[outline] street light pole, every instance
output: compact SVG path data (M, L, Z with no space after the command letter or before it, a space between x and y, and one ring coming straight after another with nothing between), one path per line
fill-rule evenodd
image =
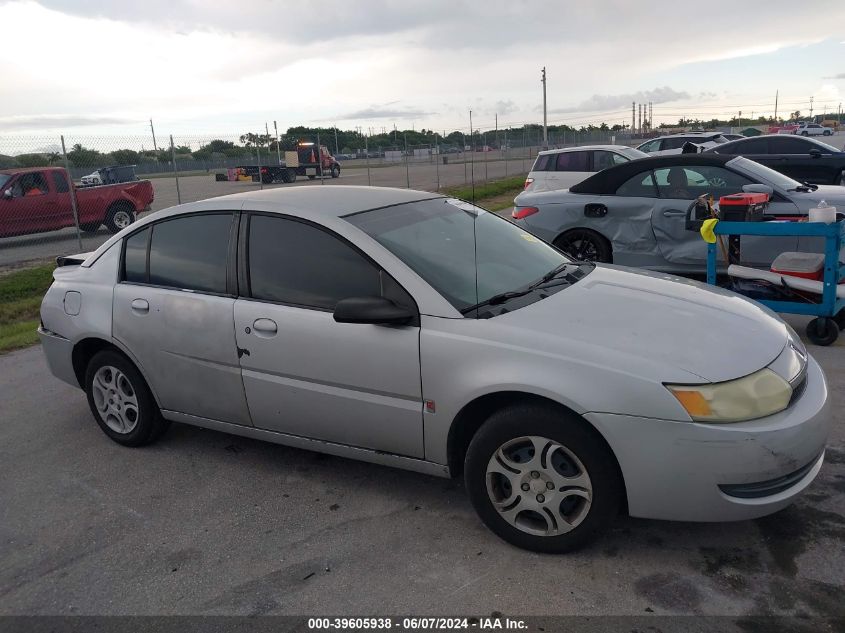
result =
M541 80L543 88L543 141L544 149L548 148L547 114L547 104L546 81L546 68L543 66L542 73L542 78Z

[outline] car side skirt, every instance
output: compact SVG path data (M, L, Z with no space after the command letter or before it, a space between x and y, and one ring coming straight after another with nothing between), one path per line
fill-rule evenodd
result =
M329 454L341 457L382 465L399 468L420 473L449 479L450 473L448 466L420 459L351 446L245 426L167 410L161 410L163 417L172 421L296 448Z

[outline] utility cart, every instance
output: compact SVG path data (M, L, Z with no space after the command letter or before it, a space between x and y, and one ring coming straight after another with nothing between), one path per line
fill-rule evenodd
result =
M716 236L740 237L746 235L815 237L824 238L824 253L822 281L810 282L792 276L764 271L752 271L753 275L743 275L769 282L795 300L754 299L776 312L816 316L807 326L807 336L814 344L829 345L837 340L840 329L845 328L845 286L840 286L839 282L845 275L845 266L840 264L840 251L845 233L845 220L828 224L821 222L761 221L731 221L719 220L712 229ZM717 243L708 243L707 262L707 282L715 285L717 280ZM728 274L751 270L731 264L728 268ZM813 295L820 296L820 301L815 301Z

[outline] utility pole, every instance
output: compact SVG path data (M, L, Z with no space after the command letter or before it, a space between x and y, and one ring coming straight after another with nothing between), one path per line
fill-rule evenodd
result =
M494 114L495 118L495 141L498 149L500 145L498 138L498 126L497 113Z
M632 121L630 131L631 129L631 133L632 137L635 133L636 115L636 103L632 101Z
M153 147L154 151L158 149L157 146L155 136L154 128L152 119L150 119L150 125L152 133L153 143Z
M812 95L810 98L810 117L812 120L813 116L813 102L814 98Z
M779 95L779 90L776 90L775 104L774 111L774 118L775 124L777 121L778 99Z
M638 124L637 129L639 134L642 134L642 121L643 117L642 114L643 108L643 104L638 104Z
M738 113L738 125L740 129L742 126L741 118L742 116L742 112L741 109Z
M469 109L470 132L471 144L471 201L474 205L475 200L474 183L474 161L475 145L473 129L472 124L472 111Z
M335 124L334 129L334 134L335 138L336 150L335 155L339 155L338 140L337 127Z
M278 132L277 123L275 119L274 122L274 130L276 138L277 146L277 154L278 164L281 165L282 163L280 155L280 140Z
M649 102L649 117L648 115L649 129L650 131L653 130L653 102Z
M544 149L547 149L548 145L547 116L547 104L546 81L546 68L544 66L542 72L542 78L541 80L543 88L543 141Z

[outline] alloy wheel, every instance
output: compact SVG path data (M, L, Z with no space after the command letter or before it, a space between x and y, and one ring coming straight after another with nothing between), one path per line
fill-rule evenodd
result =
M122 434L127 434L133 431L139 420L139 406L136 392L127 376L115 367L107 365L97 370L92 383L92 390L94 402L96 409L102 420L112 431Z
M507 441L496 450L487 465L486 482L489 499L502 518L517 529L532 535L554 536L569 532L583 522L589 512L593 498L592 483L584 465L570 450L558 442L541 436L525 436Z

